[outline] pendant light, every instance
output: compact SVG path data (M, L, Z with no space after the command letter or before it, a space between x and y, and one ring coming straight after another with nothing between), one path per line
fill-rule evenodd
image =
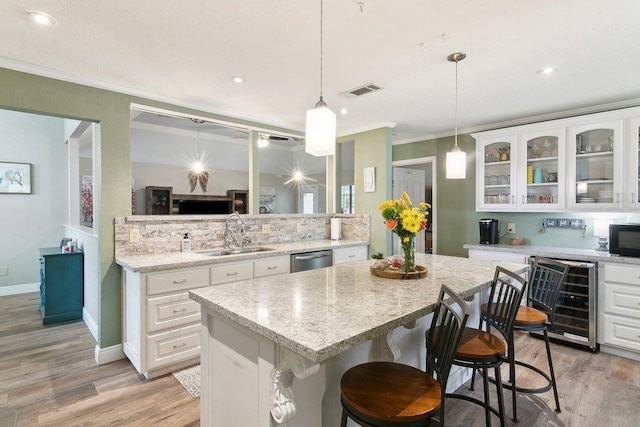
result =
M323 82L323 1L321 0L320 5L320 97L314 108L306 112L306 134L305 151L310 154L316 156L326 156L335 154L336 136L336 114L329 109L322 96Z
M458 137L458 74L458 62L466 58L466 54L458 52L450 54L447 58L448 61L456 63L455 90L455 122L454 145L451 151L446 153L446 179L466 179L466 154L459 148L457 139Z

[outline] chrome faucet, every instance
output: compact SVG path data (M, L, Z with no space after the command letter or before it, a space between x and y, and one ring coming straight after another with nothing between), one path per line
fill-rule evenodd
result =
M244 247L246 244L251 242L251 239L247 236L244 224L240 215L236 210L227 217L225 224L224 239L223 248L229 249L233 244L237 247ZM238 237L229 226L229 222L232 217L237 217L237 220L240 225L240 233L243 237L239 240Z

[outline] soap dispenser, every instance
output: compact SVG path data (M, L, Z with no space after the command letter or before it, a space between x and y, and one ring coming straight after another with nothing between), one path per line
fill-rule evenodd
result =
M191 251L191 241L189 237L188 233L185 233L182 241L181 248L182 252L186 252Z

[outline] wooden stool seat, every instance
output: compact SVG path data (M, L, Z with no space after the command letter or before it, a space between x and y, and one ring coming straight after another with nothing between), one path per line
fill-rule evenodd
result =
M494 361L505 355L506 351L506 344L502 339L495 335L481 330L470 328L464 328L462 336L459 346L456 350L454 358L457 360L476 361L483 360Z
M515 324L516 328L526 326L544 325L548 321L548 316L543 312L537 309L528 306L524 306L519 308L518 312L515 319Z
M341 381L342 401L350 410L355 410L363 416L376 420L386 420L390 423L415 423L423 420L427 420L438 411L441 405L441 391L440 384L430 375L425 372L413 367L401 364L388 362L372 362L353 367L344 374Z
M514 323L516 328L519 326L531 326L538 325L543 326L548 320L548 316L543 312L537 309L531 307L525 306L521 306L518 310ZM486 318L487 315L487 308L488 304L481 304L481 315ZM492 310L493 311L492 315L495 315L496 309L497 304L494 304Z

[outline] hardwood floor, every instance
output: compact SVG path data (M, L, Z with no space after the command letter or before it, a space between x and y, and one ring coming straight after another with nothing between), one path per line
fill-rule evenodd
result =
M147 380L136 372L127 359L96 367L94 357L95 341L83 321L43 326L38 307L39 293L0 297L0 406L16 410L18 417L16 426L199 426L199 399L193 399L171 374L152 380Z
M199 426L199 399L193 399L170 374L150 381L139 375L126 359L97 367L94 360L94 340L84 323L80 322L43 326L37 307L39 294L32 293L0 297L0 409L12 409L18 413L17 426ZM640 363L602 353L595 354L561 345L551 344L558 381L562 413L555 413L552 391L539 395L519 394L518 399L519 425L507 420L508 426L587 426L625 427L640 426ZM446 425L452 426L484 425L484 415L481 409L467 402L448 399ZM547 366L543 341L520 334L517 339L517 356L539 366ZM518 380L520 385L535 385L536 378L520 371ZM510 394L505 392L506 415L511 416ZM474 395L481 397L483 388L477 387ZM492 387L492 402L495 402L495 392ZM493 417L493 425L499 425L497 418ZM4 418L0 415L0 427Z

